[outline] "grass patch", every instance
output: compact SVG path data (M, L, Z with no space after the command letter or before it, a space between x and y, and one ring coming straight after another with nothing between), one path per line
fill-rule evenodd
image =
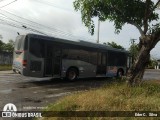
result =
M0 65L0 71L12 70L12 65Z
M94 90L79 92L73 94L65 97L58 101L54 104L50 104L46 110L47 111L159 111L160 109L160 82L158 81L147 81L142 84L142 86L134 87L127 87L125 83L118 83L116 82L110 83L101 88ZM119 118L117 119L136 120L134 119L146 120L148 118L125 118L123 117L124 118ZM67 119L65 118L59 118L53 117L55 118L45 118L42 120L52 120ZM100 118L87 117L89 118L84 118L90 120L95 120L99 119L102 120L106 118ZM80 120L83 118L67 118L69 119L73 119ZM148 119L155 120L158 118L149 118ZM117 118L112 118L112 120L116 120ZM107 118L105 119L109 119L111 118Z

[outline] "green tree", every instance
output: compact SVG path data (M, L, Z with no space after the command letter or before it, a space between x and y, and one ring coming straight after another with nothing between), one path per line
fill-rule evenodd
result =
M150 59L148 66L148 68L153 69L154 69L154 67L158 65L158 63L156 59Z
M111 46L111 47L124 50L124 47L120 45L119 45L116 43L112 41L113 42L107 42L107 45ZM105 42L105 44L106 44L106 43Z
M132 57L132 61L133 63L136 59L138 55L139 49L138 44L132 44L129 49L130 54Z
M10 39L8 43L4 44L3 51L12 52L13 52L14 48L14 41Z
M95 28L94 24L93 17L98 17L100 21L103 21L108 20L114 22L115 28L116 33L119 33L122 28L125 24L130 24L136 27L140 34L139 39L139 50L138 55L134 63L133 68L130 73L129 80L129 85L134 85L139 82L142 78L144 73L145 68L147 65L149 61L150 57L150 52L160 40L160 31L159 14L155 12L160 2L160 0L157 0L154 2L150 0L75 0L74 3L74 7L76 11L81 10L82 20L86 27L88 27L91 34L94 34L94 28Z
M2 40L3 38L1 34L0 36L0 51L2 51L4 46L4 44Z
M3 49L3 47L4 43L0 40L0 51L4 50Z

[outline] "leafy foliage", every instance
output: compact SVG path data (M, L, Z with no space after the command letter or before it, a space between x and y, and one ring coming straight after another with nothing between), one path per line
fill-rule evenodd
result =
M108 20L114 22L115 30L116 33L119 33L122 28L123 24L129 24L133 25L138 29L140 34L138 46L139 48L137 57L135 61L134 62L131 72L130 71L129 82L130 86L134 86L135 84L140 83L139 80L141 80L143 77L145 67L147 66L150 58L150 52L160 40L160 31L159 14L155 12L159 6L160 2L160 0L108 0L75 0L74 3L74 7L76 11L81 11L82 16L82 20L85 25L85 26L89 28L89 32L93 35L94 33L94 26L93 17L98 17L100 21L104 21ZM135 47L134 45L133 48Z
M112 41L113 42L107 42L107 46L108 45L114 48L120 49L124 50L124 47L120 45L119 45L116 43ZM105 44L106 44L106 43L102 43Z
M132 87L134 88L125 87L127 86L123 83L120 84L112 81L111 83L107 83L104 87L97 89L79 92L76 93L65 97L61 99L57 102L49 105L45 111L155 111L159 110L159 105L160 105L159 101L160 91L160 86L159 88L160 82L158 81L146 81L141 85L143 86ZM103 120L112 119L114 120L112 116L112 118L106 117L108 118L102 117L97 117L97 118L92 115L92 117L87 116L89 117L84 118L80 117L72 117L72 118L68 116L67 118L53 117L44 118L44 120L61 120L59 119L81 120L85 119L90 120ZM131 117L118 117L115 119L122 120L137 120L137 118ZM146 120L146 117L141 117L141 120ZM151 119L151 118L152 117L148 118ZM156 117L155 120L157 120Z
M152 69L150 68L154 69L154 67L158 65L158 64L157 60L153 59L150 59L148 66L148 68Z
M12 40L8 40L10 41L6 44L4 44L4 46L3 50L9 52L13 52L14 48L14 41Z
M0 34L0 51L2 51L13 52L14 48L14 41L13 40L9 40L9 42L8 43L4 43L2 40L3 38Z
M138 44L132 44L129 49L129 51L133 59L133 61L135 61L138 54L139 50Z
M87 27L88 27L91 34L94 34L94 26L95 28L92 18L94 17L98 17L100 21L102 21L109 20L114 22L116 32L119 33L125 23L130 24L135 24L140 27L143 27L146 19L144 18L147 18L147 22L149 23L154 20L158 20L159 19L158 14L154 12L154 8L155 6L153 1L149 0L147 2L143 0L75 0L74 3L74 7L76 11L80 10L82 15L82 20ZM146 16L146 12L148 12L148 16Z
M4 43L0 40L0 51L2 51Z

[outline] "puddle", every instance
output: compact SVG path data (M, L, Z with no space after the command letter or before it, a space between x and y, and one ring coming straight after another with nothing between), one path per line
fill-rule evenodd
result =
M40 100L34 100L34 103L39 103L43 101Z
M7 94L11 93L12 91L12 89L8 89L6 90L0 90L0 93Z
M57 94L47 95L46 98L58 97L66 95L72 93L70 92L64 92L66 93L61 93Z
M43 101L37 99L37 100L31 98L25 97L24 100L26 102L30 102L39 103Z
M23 86L19 86L18 88L27 88L27 85L21 85Z
M33 99L26 97L24 98L25 102L29 102L33 101Z

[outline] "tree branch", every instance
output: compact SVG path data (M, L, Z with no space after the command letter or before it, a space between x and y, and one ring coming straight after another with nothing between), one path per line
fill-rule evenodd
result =
M146 5L145 10L143 23L144 25L144 34L146 34L148 30L148 20L151 13L150 9L149 11L151 0L146 0Z
M148 14L149 17L151 14L157 7L160 3L160 0L158 0L154 7L153 8Z
M156 44L160 41L160 28L156 33L152 34L152 40L153 40L151 44L152 44L152 48L154 48Z
M158 0L154 7L153 7L152 11L155 10L160 3L160 0Z
M125 21L128 23L135 26L139 31L142 37L143 36L145 35L144 32L139 25L130 21ZM115 9L121 13L121 15L125 17L124 14L124 12L119 9L115 6L115 5L111 7L114 9Z
M144 34L146 34L148 30L148 25L149 27L148 22L148 20L152 13L157 7L160 3L160 0L156 1L158 2L152 7L154 8L150 10L149 8L150 6L151 0L146 0L146 5L144 19Z
M140 26L135 23L129 22L128 23L135 26L139 31L142 37L143 36L145 35L143 31Z

